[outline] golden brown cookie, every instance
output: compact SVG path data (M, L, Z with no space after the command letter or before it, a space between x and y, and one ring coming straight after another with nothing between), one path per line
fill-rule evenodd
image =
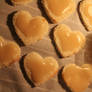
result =
M16 30L16 32L21 39L25 45L28 45L36 43L37 41L43 39L45 35L46 36L48 33L48 22L44 19L46 18L40 17L42 16L32 17L30 13L26 11L20 11L16 13L13 18L13 24Z
M21 49L20 48L15 42L6 40L2 37L0 35L0 68L7 66L8 66L13 63L17 61L19 61L19 60L21 56Z
M81 18L84 24L87 29L87 30L92 31L92 0L84 0L82 1L81 2L79 8L79 12L81 16Z
M61 24L57 26L54 31L54 39L57 47L61 55L64 57L70 56L76 53L84 46L86 38L85 40L85 37L81 32L77 31L72 31L68 26L64 24Z
M90 69L91 76L92 76L92 64L86 64L82 65L82 68L86 68ZM91 78L92 78L92 77L91 77Z
M70 89L74 92L84 92L88 87L92 81L92 74L89 68L82 68L74 64L70 64L70 65L65 66L62 73L62 76L65 82Z
M28 76L30 79L31 80L35 83L34 84L38 85L45 82L51 78L58 72L59 66L57 61L52 57L48 57L44 58L37 53L36 52L32 52L30 53L25 57L24 62L24 67Z
M72 14L74 13L76 5L75 7L75 3L74 0L42 0L42 3L48 16L49 16L53 23L55 23L60 22L68 17Z

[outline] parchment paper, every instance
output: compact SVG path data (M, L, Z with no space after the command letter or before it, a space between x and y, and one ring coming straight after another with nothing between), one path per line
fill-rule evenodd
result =
M12 40L16 42L21 46L22 52L22 56L23 56L32 51L35 51L39 53L44 57L49 56L53 56L58 62L60 66L60 71L61 69L61 67L67 64L74 63L78 65L82 65L84 63L91 63L92 61L92 33L88 32L85 28L81 22L79 17L78 14L78 10L76 7L76 12L73 14L68 18L62 22L62 23L66 24L70 26L72 30L76 30L80 31L86 36L87 40L85 47L79 52L75 55L69 56L71 57L64 58L60 58L60 57L57 50L55 48L51 34L53 29L57 24L54 24L50 23L50 22L43 10L43 9L40 3L40 0L33 0L33 2L29 4L25 5L17 6L12 6L9 0L0 0L0 35L7 39ZM64 89L62 85L59 82L59 74L56 75L56 76L49 80L45 83L40 85L40 86L32 88L30 83L28 79L27 80L25 74L23 74L23 69L22 71L23 65L22 59L21 62L17 62L9 67L7 68L0 69L0 92L71 92L69 91ZM23 45L16 34L12 25L12 17L14 12L19 10L26 10L30 12L32 16L36 16L41 15L45 17L48 21L50 26L49 35L42 40L38 41L36 44L29 46L23 46ZM90 85L88 89L84 92L92 92L92 85ZM75 0L76 4L77 7L80 0Z

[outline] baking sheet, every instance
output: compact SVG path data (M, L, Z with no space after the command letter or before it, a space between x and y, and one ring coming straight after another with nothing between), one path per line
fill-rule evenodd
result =
M60 58L60 57L57 50L55 48L51 34L53 29L57 24L51 24L48 18L44 12L40 3L40 0L33 0L33 2L29 4L25 5L17 6L12 6L9 0L0 0L0 35L7 39L12 40L16 42L21 46L22 52L22 56L23 56L32 51L35 51L39 53L44 57L49 56L53 56L58 62L60 66L60 71L61 69L61 67L67 64L74 63L78 65L81 65L85 63L92 63L92 33L87 32L85 28L82 24L79 18L78 14L78 10L76 8L76 12L68 18L62 22L62 23L66 24L70 26L72 30L78 30L82 32L86 37L87 38L86 45L82 50L75 55L69 56L71 57L64 58ZM46 82L47 83L42 84L38 87L36 87L32 88L30 83L28 79L27 79L25 75L22 71L23 71L23 64L22 59L20 63L17 62L9 67L8 68L4 68L0 70L0 92L70 92L69 90L65 90L61 84L59 82L59 73L54 77ZM29 46L23 46L23 45L17 36L12 25L12 17L14 12L19 10L26 10L30 12L32 16L36 16L41 15L45 17L48 21L50 26L49 33L50 31L49 35L42 40L38 41L36 44ZM84 92L92 92L92 85L90 85L88 89ZM80 0L75 0L76 4L77 7Z

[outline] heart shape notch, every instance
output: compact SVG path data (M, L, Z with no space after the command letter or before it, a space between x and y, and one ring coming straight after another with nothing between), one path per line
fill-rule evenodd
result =
M91 83L92 81L92 70L91 72L90 68L86 67L80 67L74 64L68 64L70 65L66 65L64 68L61 76L62 76L65 82L70 89L74 92L84 92L88 87Z
M21 49L20 48L15 42L6 40L2 37L0 35L0 68L5 67L6 65L6 67L13 63L17 61L19 61L19 60L21 56Z
M11 0L11 1L14 5L25 4L29 3L33 0Z
M72 32L70 28L66 25L65 24L61 24L57 26L54 31L54 39L57 47L61 55L64 57L70 56L76 53L84 46L86 38L85 40L85 37L81 32L77 31Z
M28 45L36 43L37 41L43 39L45 35L46 36L48 33L48 22L44 19L46 18L40 17L42 16L32 17L29 12L25 11L20 11L16 13L13 18L13 24L16 30L16 32L21 39L25 45Z
M39 54L35 52L32 52L28 54L24 59L24 66L27 76L28 74L29 79L33 81L35 85L37 85L41 84L45 82L51 78L58 72L59 66L57 61L52 57L48 57L44 58L39 55Z
M55 23L60 22L68 17L72 14L74 13L76 7L75 4L74 0L41 0L47 14L51 19L53 23Z
M79 12L81 16L82 21L87 29L88 31L92 31L92 0L83 0L80 2L79 11Z

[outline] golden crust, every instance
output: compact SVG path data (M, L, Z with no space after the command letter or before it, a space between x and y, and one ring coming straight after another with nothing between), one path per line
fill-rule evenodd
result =
M48 7L46 0L42 0L42 3L47 14L53 23L57 23L62 21L68 17L72 14L74 13L76 6L74 1L72 0L71 0L72 2L72 4L70 4L71 10L72 11L67 11L67 14L62 15L60 16L56 16L52 13Z
M80 2L79 8L79 12L81 16L81 18L84 24L88 31L92 31L92 24L90 24L88 19L83 12L83 8L84 8L86 4L92 4L92 0L84 0Z
M48 33L48 26L49 28L48 23L45 19L46 18L40 17L42 16L32 17L29 12L25 11L19 11L14 15L13 20L13 24L16 30L16 32L25 45L28 45L36 43L37 41L43 39L43 37L47 35ZM31 20L37 18L41 19L39 20L44 20L43 23L45 27L43 31L44 31L43 35L42 35L39 37L34 38L30 37L26 37L16 25L15 22L16 24L16 20L19 14L21 14L22 13L26 14L28 19L30 19L31 16Z

